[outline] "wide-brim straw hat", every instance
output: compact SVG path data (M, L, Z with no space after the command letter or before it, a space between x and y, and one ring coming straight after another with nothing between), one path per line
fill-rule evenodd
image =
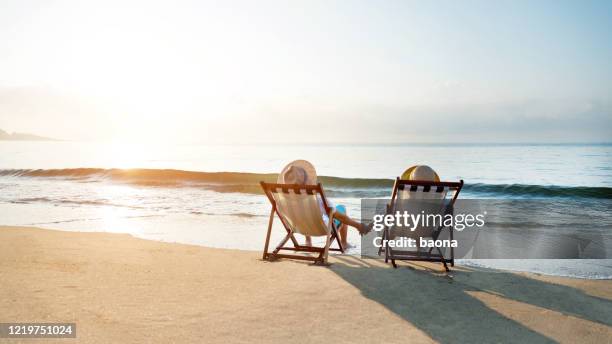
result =
M439 182L440 179L437 173L430 167L426 165L417 165L409 167L400 177L403 180L411 180L432 181Z
M277 183L282 184L294 184L317 185L317 176L316 171L313 165L309 162L305 160L295 160L286 165L278 176Z

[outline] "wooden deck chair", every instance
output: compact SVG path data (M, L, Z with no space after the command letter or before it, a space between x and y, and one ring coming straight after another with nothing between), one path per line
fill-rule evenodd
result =
M403 180L398 177L395 181L390 202L387 206L387 214L394 214L398 211L402 212L417 213L423 211L427 214L452 215L453 207L463 185L463 180L456 182L444 182L409 180ZM382 240L392 240L398 237L405 237L415 239L417 243L416 250L410 250L387 247L379 247L379 255L384 252L385 262L391 261L393 267L397 269L396 260L428 261L441 262L447 272L449 269L447 263L454 267L454 249L450 247L450 257L446 259L440 248L432 248L425 250L419 247L420 237L436 241L444 229L449 229L449 239L453 241L453 225L446 227L442 224L438 224L427 226L418 226L413 232L407 229L385 228L382 233Z
M287 258L312 261L316 264L327 265L328 251L335 251L344 252L333 219L334 208L330 206L326 199L321 185L277 184L260 182L261 186L272 205L263 254L263 260L273 260L277 258ZM275 214L279 218L285 229L287 234L272 252L268 252L270 237ZM298 244L294 234L299 234L307 236L326 236L326 241L324 247L307 246ZM317 253L317 256L279 253L281 251L308 252ZM320 198L328 219L327 224L323 218L323 214L318 198ZM330 248L333 241L337 242L338 248ZM284 246L291 240L292 246Z

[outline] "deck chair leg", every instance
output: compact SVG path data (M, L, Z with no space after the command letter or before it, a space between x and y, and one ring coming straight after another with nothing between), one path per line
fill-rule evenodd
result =
M393 252L392 248L386 247L385 252L387 253L388 251L388 258L391 262L391 263L394 268L397 268L397 266Z
M316 265L321 265L325 266L329 265L328 262L328 254L331 243L332 234L330 232L326 237L326 241L325 245L321 251L320 252L314 263Z
M386 230L387 229L383 230L382 234L382 238L381 243L382 243L386 242L384 241L386 236ZM380 256L382 252L383 248L383 246L382 244L380 248L379 246L378 253L379 257Z
M328 258L329 248L331 244L331 233L329 233L326 238L326 241L323 253L323 263L326 264L328 263Z
M385 257L385 263L388 263L390 255L391 255L391 252L389 247L385 247L384 249Z
M451 245L450 251L451 249L451 266L454 267L454 249ZM452 242L453 238L453 229L451 226L450 231L450 239Z
M345 248L343 246L341 242L340 237L338 231L334 226L333 228L333 232L330 243L330 247L331 247L331 243L333 243L334 239L338 244L338 248L339 248L341 253L344 253Z
M395 259L393 255L393 251L391 248L387 247L385 249L385 254L386 254L385 258L385 262L387 262L390 260L394 266L395 268Z
M382 250L384 250L385 258L385 263L388 263L388 247L385 246L383 249L383 246L388 235L387 234L387 230L385 229L382 234L381 246L379 249L379 256Z
M293 237L293 233L291 230L285 237L277 246L276 248L273 252L273 254L277 254L280 250L286 244L289 239Z
M448 267L448 266L445 260L444 259L443 257L442 260L443 258L442 262L446 272L449 272L450 270Z
M447 265L446 260L440 248L437 248L437 250L441 257L442 262L444 266L446 272L449 272L450 270Z
M270 215L268 227L265 244L262 258L263 260L267 259L268 254L268 250L271 233L272 225L273 227L273 222L275 211L275 207L272 207L272 209Z
M290 228L286 223L282 216L281 217L279 213L279 219L281 223L282 223L285 228L288 234L290 232ZM299 244L293 235L292 234L290 238L295 248L296 247L300 246Z

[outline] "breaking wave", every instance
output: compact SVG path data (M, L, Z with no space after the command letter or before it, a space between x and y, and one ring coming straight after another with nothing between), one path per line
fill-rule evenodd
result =
M110 169L88 168L74 168L72 169L10 169L0 170L0 176L11 177L33 177L91 182L109 181L126 183L143 186L160 187L199 187L222 193L240 193L257 194L261 193L260 181L269 182L275 182L278 174L272 173L265 174L234 172L205 172L168 169ZM612 199L612 188L606 187L506 184L485 184L481 183L471 184L467 182L464 187L464 192L477 197L534 198L546 198L555 197ZM393 183L393 179L349 178L345 178L330 176L320 176L319 180L330 195L337 197L354 197L358 198L375 197L389 197Z

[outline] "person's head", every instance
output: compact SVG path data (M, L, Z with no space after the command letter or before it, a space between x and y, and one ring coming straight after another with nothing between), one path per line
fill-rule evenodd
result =
M401 179L406 180L434 181L439 183L440 179L436 172L430 167L426 165L416 165L409 168L402 174Z
M317 177L315 169L312 164L305 160L295 160L287 165L281 172L278 177L277 183L282 184L292 184L309 185L313 185L317 184Z

